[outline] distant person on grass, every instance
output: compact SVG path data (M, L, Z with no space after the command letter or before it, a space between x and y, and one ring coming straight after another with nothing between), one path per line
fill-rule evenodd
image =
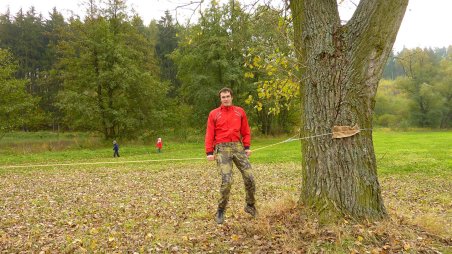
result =
M245 111L240 107L232 105L233 95L233 91L229 88L224 88L219 91L219 95L221 106L211 111L208 117L205 141L205 148L208 161L216 160L221 174L222 183L220 189L221 197L219 201L218 208L215 219L218 224L224 223L224 215L229 198L232 184L232 161L236 166L242 175L244 182L246 194L246 205L244 211L255 217L257 213L255 206L255 182L253 177L251 165L248 158L251 154L250 145L251 138L250 129Z
M114 152L113 157L120 157L119 152L119 146L116 141L115 139L113 142L113 148Z
M158 154L159 152L160 154L162 149L163 143L161 138L160 138L158 138L156 144Z

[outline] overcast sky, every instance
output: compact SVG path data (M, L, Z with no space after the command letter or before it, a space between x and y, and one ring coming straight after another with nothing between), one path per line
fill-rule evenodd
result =
M394 47L396 51L400 51L404 47L410 48L421 47L440 47L452 45L452 32L451 28L452 22L452 0L410 0L408 8L401 27ZM32 4L36 8L38 13L42 13L46 18L48 12L55 6L66 17L70 16L70 11L82 15L85 9L80 5L81 0L0 0L0 13L5 13L8 7L13 15L22 7L25 12ZM163 15L165 10L169 10L173 16L176 16L175 6L181 6L193 0L127 0L128 6L134 8L137 13L142 17L146 25L152 19L158 20ZM186 13L193 13L186 8L178 8L178 18L181 23L190 16ZM353 11L353 4L349 4L342 8L344 13ZM356 0L348 0L348 2L359 2Z

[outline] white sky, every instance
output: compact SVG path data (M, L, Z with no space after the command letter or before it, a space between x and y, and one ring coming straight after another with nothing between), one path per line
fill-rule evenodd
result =
M452 31L450 27L452 24L452 0L410 0L408 8L394 46L395 50L399 51L404 47L409 48L422 47L440 47L452 45ZM82 0L0 0L0 13L4 14L9 6L12 15L14 15L21 7L25 12L30 6L34 5L38 13L42 13L46 18L48 12L55 6L65 17L69 17L71 10L80 15L84 14L84 9L81 5ZM137 13L142 17L146 25L152 19L159 20L164 15L164 11L168 9L173 16L176 16L175 7L184 5L194 0L127 0L128 6L134 8ZM178 18L181 23L190 16L191 11L186 8L178 8ZM349 12L353 11L353 5L349 3L344 5L343 12ZM358 0L347 0L350 2L358 2ZM192 6L187 8L194 8Z

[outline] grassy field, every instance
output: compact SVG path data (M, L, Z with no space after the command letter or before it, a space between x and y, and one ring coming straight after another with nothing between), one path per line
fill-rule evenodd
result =
M346 221L333 225L321 225L308 210L297 205L300 182L300 145L298 141L284 143L256 151L251 158L256 179L259 216L254 220L243 212L244 198L243 183L239 173L235 173L233 189L225 225L217 226L213 220L220 181L214 163L205 161L202 141L187 143L164 140L164 153L156 154L153 144L121 143L120 158L112 158L112 146L91 136L36 134L31 138L27 136L7 137L0 142L0 232L0 253L32 252L53 253L115 252L162 253L366 253L452 253L452 132L393 132L380 130L373 133L380 181L384 199L390 218L384 221L371 223ZM254 150L287 139L283 138L260 138L253 141ZM157 161L184 158L191 159L186 161ZM69 167L56 164L75 163ZM46 164L51 166L24 166Z

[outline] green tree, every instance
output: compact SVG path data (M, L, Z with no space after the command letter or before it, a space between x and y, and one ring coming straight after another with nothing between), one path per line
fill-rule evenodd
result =
M296 115L300 112L297 110L299 107L298 70L292 68L296 60L293 48L293 43L290 37L293 33L289 18L282 15L279 10L272 9L266 6L260 6L250 18L250 32L253 38L246 45L247 54L245 66L247 71L245 75L252 83L252 88L251 93L245 103L252 105L255 110L256 118L258 126L263 134L268 134L278 131L283 131L288 132L298 121Z
M384 217L386 213L376 172L376 162L372 139L372 122L378 83L391 50L408 4L408 0L394 1L379 0L371 1L360 1L352 18L346 23L342 25L338 10L338 2L329 0L291 0L290 7L293 15L295 46L299 59L302 78L301 84L302 111L301 124L302 136L324 135L302 140L302 180L300 200L307 206L329 218L346 215L375 219ZM335 139L323 134L330 133L334 126L354 126L355 124L366 130L347 138Z
M0 46L3 48L9 48L12 44L13 46L14 35L14 31L11 14L10 15L10 10L8 9L5 14L1 14L0 17Z
M439 63L442 56L437 55L433 50L416 48L411 50L406 49L400 53L397 60L401 66L403 66L405 73L405 77L399 77L396 81L397 85L407 96L410 100L410 120L415 126L424 127L439 127L440 123L442 101L441 94L438 89L437 82L440 67Z
M442 97L441 115L440 128L452 128L452 45L448 47L447 54L444 58L440 63L440 68L438 82L437 87L438 95L439 93Z
M394 128L403 128L409 126L409 106L410 101L405 95L397 86L396 82L392 80L380 80L379 86L376 97L375 113L374 122L377 126L387 127Z
M0 139L7 133L15 129L28 123L32 112L35 108L36 100L25 91L27 80L21 79L16 79L14 76L18 68L18 66L11 53L7 50L0 48L0 120Z
M161 108L164 101L167 88L158 81L158 66L154 51L154 44L145 36L141 20L136 17L130 22L126 10L126 6L122 0L109 1L105 7L96 5L94 1L89 4L87 17L84 22L76 18L71 20L69 26L69 35L59 45L61 56L59 64L64 82L64 89L60 94L59 106L65 114L65 120L71 127L84 130L96 130L104 134L105 138L112 138L120 136L135 136L144 129L157 127L158 122L156 116Z
M389 56L385 67L383 73L383 78L386 79L391 79L393 80L400 76L403 76L404 74L403 68L397 61L397 56L395 56L393 51L391 51L390 56Z
M17 76L21 78L25 78L30 80L27 90L30 94L39 96L39 90L37 82L42 65L43 57L46 47L46 42L44 34L44 25L42 16L37 14L34 7L30 7L24 16L21 9L16 15L13 24L14 24L13 33L14 39L11 40L9 47L19 62L19 68Z
M58 26L57 23L64 23L64 17L54 9L50 15L51 19L45 22L41 15L36 13L33 6L25 14L20 10L14 18L7 14L2 17L0 23L0 31L2 40L0 43L3 47L10 49L19 63L19 68L15 77L31 80L27 84L27 92L39 99L39 108L28 122L28 126L39 128L45 126L53 120L45 118L51 118L55 111L54 103L56 94L54 87L49 80L50 76L50 70L53 64L56 60L55 50L53 46L58 33L56 30Z
M209 9L203 10L198 24L186 28L181 34L181 38L178 49L173 52L172 57L178 68L178 78L182 83L180 94L184 102L192 107L192 126L204 126L208 115L209 111L218 105L218 99L217 92L223 87L228 86L234 90L234 101L236 105L244 104L244 99L249 95L249 89L246 85L243 69L244 60L243 55L243 46L247 38L247 25L248 15L244 13L239 4L231 1L227 4L220 6L213 0Z
M40 102L40 108L45 112L46 116L42 125L44 127L50 126L54 131L59 130L63 115L61 111L57 106L57 94L61 91L63 82L61 79L60 71L57 66L58 58L58 45L65 33L65 31L68 25L65 21L63 15L54 8L50 14L49 12L50 19L46 20L44 26L44 33L47 44L45 52L43 56L41 71L39 73L39 79L36 81L39 88Z
M159 59L160 68L161 80L170 82L171 86L169 94L171 97L175 97L180 86L180 83L177 79L177 70L176 66L173 61L170 57L170 54L177 48L178 44L178 26L174 24L173 19L169 11L165 11L165 16L161 17L161 18L157 25L158 31L158 38L156 46L156 52Z

